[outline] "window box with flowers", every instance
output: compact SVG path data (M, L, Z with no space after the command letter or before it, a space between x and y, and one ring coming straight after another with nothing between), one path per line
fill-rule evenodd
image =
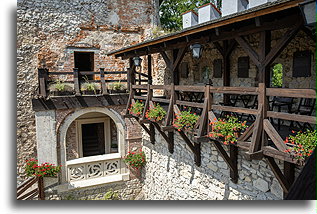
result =
M173 122L173 127L180 131L182 130L189 133L193 133L194 131L195 126L199 118L199 116L195 113L191 113L191 109L187 109L189 110L182 111L178 114L176 114L176 117Z
M25 169L26 175L30 177L32 176L43 177L57 177L57 176L61 169L61 165L57 166L53 165L55 164L45 163L39 165L37 160L35 159L29 159L31 160L26 160L26 164Z
M312 131L308 130L305 132L300 131L298 132L292 131L292 135L288 136L284 142L288 147L289 145L289 149L285 150L285 152L289 153L294 160L296 160L297 164L302 165L304 165L305 161L308 159L315 149L317 144L317 134L316 130Z
M226 145L232 144L236 144L237 140L247 128L246 121L242 122L238 121L239 120L235 117L229 116L225 119L220 119L218 122L216 118L215 121L214 121L210 123L212 130L209 134L209 137L217 140L224 143Z
M128 152L128 153L123 160L128 166L132 172L138 176L140 176L140 169L145 165L146 161L145 153L141 150L138 151L140 152Z
M162 121L166 114L166 112L163 107L162 107L158 104L154 104L154 107L149 109L146 113L146 118L153 122L161 123L160 122Z
M143 105L142 100L138 101L138 99L133 105L132 103L129 109L130 113L135 116L138 117L142 114L144 107L144 103Z

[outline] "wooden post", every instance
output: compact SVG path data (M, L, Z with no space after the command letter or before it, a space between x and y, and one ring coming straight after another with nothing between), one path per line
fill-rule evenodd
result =
M39 95L45 97L47 96L47 81L48 73L47 75L48 70L44 68L40 68L38 69L38 73L39 89Z
M284 161L284 175L290 185L290 186L294 183L295 179L295 165L292 163L290 163L286 161ZM287 192L284 191L284 198L286 197L287 193Z
M108 94L108 92L105 81L105 77L104 68L100 68L100 78L101 84L102 94L104 95Z
M148 84L151 85L152 85L152 59L151 55L148 55Z
M230 86L230 53L226 54L226 53L223 53L223 86ZM224 94L223 97L223 101L224 105L228 105L230 102L230 95L226 94ZM222 43L224 43L224 52L226 52L226 51L228 47L228 41L226 40Z
M38 184L39 196L39 200L45 200L44 187L44 183L43 178L42 176L38 178Z
M264 63L267 55L270 51L271 47L271 32L269 31L263 31L260 33L259 54L259 59L260 65L258 66L259 74L259 83L265 83L266 88L267 87L270 87L270 66L269 64L265 65Z
M232 164L235 170L234 170L230 168L230 176L231 180L233 183L237 183L238 181L238 169L237 171L238 167L238 147L234 145L231 145L229 146L230 158L232 162Z
M174 71L171 72L173 72L172 75L172 80L174 81L172 81L175 85L179 85L179 63L176 65L175 66ZM173 52L173 61L174 65L177 59L179 50L178 49L174 49Z
M75 94L76 96L80 96L81 95L80 88L79 73L78 68L73 68L73 78L74 84Z

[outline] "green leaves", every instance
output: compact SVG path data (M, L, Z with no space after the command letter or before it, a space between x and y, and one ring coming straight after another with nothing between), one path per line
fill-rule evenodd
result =
M144 103L143 105L142 101L136 101L136 103L135 104L131 104L131 106L129 110L131 113L137 116L138 116L142 113L144 108Z
M196 9L200 6L206 4L210 2L215 3L215 0L210 0L212 1L206 0L164 0L161 5L160 8L159 15L160 13L160 21L163 29L168 30L181 30L182 28L182 18L181 14L190 10L192 10ZM220 8L221 6L221 1L219 0L218 3L217 7Z
M124 158L124 162L128 164L129 166L133 168L138 169L143 166L145 165L146 161L145 153L144 152L140 150L140 152L128 152L128 155Z
M218 121L211 122L210 125L212 126L212 130L209 134L209 137L220 140L226 145L231 144L235 144L237 141L237 139L242 132L247 128L246 121L242 122L238 121L239 120L235 117L229 116L225 119L221 119Z
M158 104L157 104L153 106L155 107L151 109L149 109L146 113L146 118L151 119L149 120L154 120L158 122L162 120L165 116L166 115L166 111Z
M191 113L189 108L189 110L187 111L181 111L181 113L176 115L176 117L173 122L173 126L180 131L182 129L184 129L186 131L192 131L199 118L195 113Z

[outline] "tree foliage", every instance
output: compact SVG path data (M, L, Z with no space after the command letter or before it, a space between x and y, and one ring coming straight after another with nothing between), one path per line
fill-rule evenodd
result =
M207 3L211 2L215 4L219 9L221 6L221 0L215 1L217 0L165 0L161 3L160 8L160 19L161 25L164 30L169 30L176 31L182 29L182 18L181 14L190 10L194 10L198 7Z
M276 87L282 87L283 85L283 68L282 64L276 64L275 66L274 64L273 70L271 82L271 86Z

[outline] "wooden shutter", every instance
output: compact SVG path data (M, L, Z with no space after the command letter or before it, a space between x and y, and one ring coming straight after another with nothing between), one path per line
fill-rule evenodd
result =
M239 57L238 60L238 78L249 78L249 57Z
M222 59L215 59L213 63L213 77L216 78L221 78L222 76Z
M308 51L299 51L294 53L293 58L293 77L310 77L311 75L311 51L307 50Z

